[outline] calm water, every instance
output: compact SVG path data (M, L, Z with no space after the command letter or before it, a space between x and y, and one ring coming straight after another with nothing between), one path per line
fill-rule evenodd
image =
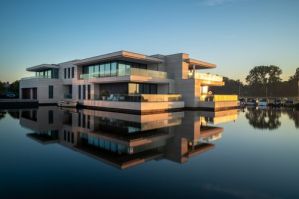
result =
M81 110L62 110L55 107L41 107L37 109L32 109L0 111L0 198L130 198L185 198L189 197L202 198L299 198L299 112L291 109L287 110L260 110L252 109L223 111L218 113L191 111L148 115L141 116L101 111Z

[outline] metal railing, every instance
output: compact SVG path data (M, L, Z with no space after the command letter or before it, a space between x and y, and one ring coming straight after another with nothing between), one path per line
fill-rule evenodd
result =
M223 81L223 77L218 75L208 73L204 73L194 72L190 71L188 74L188 77L191 78L202 80L210 81L221 82Z
M108 73L110 74L106 74L103 72L99 72L88 74L81 74L80 77L82 79L98 78L105 77L125 76L127 76L132 75L150 77L155 78L166 79L167 77L167 73L163 71L159 71L151 70L136 68L127 68L129 69L120 70L120 69L114 72Z
M94 100L111 101L115 101L134 102L164 102L181 101L182 99L181 95L179 94L112 94L108 96L104 96L94 95L92 99Z
M204 95L200 97L200 101L209 101L216 102L231 101L238 101L238 96L236 95Z

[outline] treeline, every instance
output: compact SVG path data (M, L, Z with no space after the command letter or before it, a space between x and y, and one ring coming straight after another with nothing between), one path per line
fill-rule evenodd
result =
M19 91L19 81L17 80L17 81L12 82L14 83L5 82L1 82L0 80L0 96L2 95L6 95L4 94L10 92L15 94L18 95Z
M239 81L240 80L235 80L224 77L225 86L221 87L212 87L211 90L213 93L222 94L235 94L241 96L269 97L294 97L299 96L299 68L297 68L294 75L290 76L287 81L282 81L281 77L282 71L278 66L271 65L269 66L257 66L250 70L249 74L247 75L245 84Z

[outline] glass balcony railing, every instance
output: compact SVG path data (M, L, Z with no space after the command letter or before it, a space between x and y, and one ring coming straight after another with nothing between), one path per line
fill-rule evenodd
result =
M203 95L200 97L200 101L206 101L217 102L232 101L238 101L238 96L236 95Z
M223 81L223 77L218 75L207 73L202 73L194 72L190 71L188 74L188 77L191 78L202 80L209 81L221 82Z
M38 75L40 76L33 76L21 78L22 80L33 79L58 79L58 77L54 77L48 76Z
M126 68L128 69L118 70L117 70L113 72L112 71L108 74L104 72L98 72L87 74L81 74L80 77L82 79L98 78L105 77L125 76L127 76L132 75L150 77L155 78L166 79L167 77L167 73L163 71L159 71L151 70L136 68Z
M108 96L104 96L94 95L93 99L95 100L110 101L114 101L133 102L164 102L181 101L182 99L181 95L179 94L112 94Z

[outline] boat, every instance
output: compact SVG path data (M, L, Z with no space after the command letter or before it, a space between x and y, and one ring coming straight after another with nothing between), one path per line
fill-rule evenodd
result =
M283 100L279 99L276 98L273 103L273 106L279 107L283 105L282 102L282 101Z
M257 103L256 99L252 98L248 98L246 102L246 105L249 106L256 106L257 104Z
M286 98L283 103L284 106L289 107L293 107L294 105L294 100L290 98Z
M67 100L69 101L63 100L60 101L56 104L61 107L77 107L77 102L75 101Z
M244 107L246 105L246 101L245 98L240 98L239 101L239 106Z
M268 100L266 98L262 98L258 100L258 106L268 106Z

